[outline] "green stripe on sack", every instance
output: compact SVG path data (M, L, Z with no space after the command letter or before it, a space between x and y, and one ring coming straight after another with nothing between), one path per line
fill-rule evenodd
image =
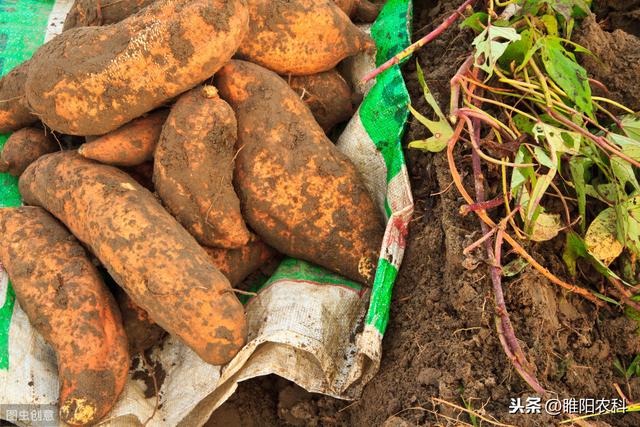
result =
M405 162L401 142L409 112L407 106L411 100L399 66L395 65L376 77L376 82L365 98L359 110L361 120L366 131L383 157L387 167L387 184L401 172ZM372 34L377 46L376 64L380 65L411 44L412 1L408 0L388 0L372 28ZM366 324L373 326L383 335L388 323L393 285L398 273L398 269L387 260L381 257L377 269L367 317ZM385 209L389 217L393 214L387 197L385 201Z
M373 325L383 335L389 320L389 316L392 290L398 271L394 266L385 259L380 259L376 273L369 309L367 315L366 324Z
M0 75L5 75L13 68L31 57L34 52L44 41L49 15L54 5L55 0L0 0ZM9 369L9 333L15 300L15 295L10 283L7 288L4 305L0 309L0 369ZM21 206L21 198L18 191L18 179L7 174L0 173L0 207ZM4 146L9 135L0 135L0 151Z

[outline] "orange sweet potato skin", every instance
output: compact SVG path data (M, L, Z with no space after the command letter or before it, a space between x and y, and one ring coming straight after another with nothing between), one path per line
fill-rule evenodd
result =
M232 184L237 130L237 124L232 108L219 97L212 86L200 86L182 95L174 105L162 131L154 159L154 185L165 206L192 235L203 245L227 248L238 248L246 245L250 237L240 211L240 203Z
M292 76L287 79L289 84L310 109L316 120L327 133L337 124L345 121L351 118L354 114L352 90L342 76L335 69L322 73L306 76Z
M63 31L76 27L110 25L118 22L137 12L146 6L154 2L156 0L76 0L74 4L71 8L64 22Z
M363 50L374 48L374 43L366 34L357 28L332 0L248 0L250 19L249 32L237 51L238 57L261 65L282 75L303 75L314 74L332 69L338 62Z
M328 139L305 105L283 79L263 67L242 61L230 61L216 76L216 83L221 95L235 109L238 123L238 147L242 147L236 159L235 178L245 218L248 224L266 243L282 253L318 264L354 280L368 284L372 283L383 234L382 219L354 166Z
M161 205L152 194L121 170L84 159L75 152L61 152L47 155L30 165L20 178L19 189L26 203L42 206L67 225L74 235L88 246L118 284L122 286L135 303L147 311L153 320L168 332L182 340L206 362L219 365L229 362L244 344L246 337L246 322L242 305L231 291L229 282L210 262L207 254Z
M165 335L165 331L156 323L151 319L146 311L134 303L122 288L117 287L114 292L115 297L122 316L122 320L128 341L129 351L132 355L140 353L150 348L161 340Z
M0 134L14 131L30 125L38 121L38 117L31 113L26 100L25 85L27 78L27 73L30 65L30 61L26 61L13 69L6 75L0 79L0 120Z
M121 322L120 314L111 295L80 244L59 222L43 209L36 207L0 208L0 229L2 233L2 244L0 248L0 258L11 279L18 301L32 324L52 346L56 353L60 380L60 416L63 421L72 425L84 425L96 423L110 411L124 387L129 367L129 356L126 337Z
M7 140L0 155L0 172L7 172L16 177L21 175L28 165L43 155L58 150L59 146L41 129L35 128L23 128L13 133Z
M78 151L83 157L107 164L118 166L136 166L153 159L153 155L164 123L168 114L168 110L161 110L134 120L115 130L82 145Z
M244 0L159 0L119 23L103 27L84 27L71 29L56 37L38 49L31 60L26 86L28 104L50 128L66 134L85 136L105 134L160 106L170 99L209 78L233 55L248 29L248 13Z

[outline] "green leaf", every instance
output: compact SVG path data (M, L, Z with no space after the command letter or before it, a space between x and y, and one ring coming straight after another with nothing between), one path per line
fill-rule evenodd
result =
M547 30L547 34L554 36L558 36L558 22L555 16L553 15L548 14L543 16L540 19L544 24Z
M623 230L625 234L623 242L628 249L632 251L636 255L640 255L640 196L635 196L620 204L622 211L618 215L617 220L624 225Z
M485 12L476 12L470 16L465 19L460 25L460 29L469 28L479 33L482 32L487 25L488 21L488 14Z
M533 120L519 113L513 116L513 121L518 130L522 133L527 133L533 135L532 131L536 121Z
M505 265L502 269L502 275L505 277L512 277L517 275L523 271L529 264L529 262L523 258L517 257L512 261Z
M424 97L435 113L438 119L437 121L428 119L416 110L410 105L408 106L411 113L418 121L428 128L432 135L431 137L426 139L413 141L409 143L409 148L413 148L431 152L439 152L445 149L449 140L452 136L454 132L439 106L437 101L428 87L425 80L423 71L418 62L416 60L416 66L418 81L423 91Z
M640 117L637 115L626 115L620 119L625 131L629 136L629 137L635 140L640 142Z
M526 167L522 167L514 168L511 177L510 189L513 196L517 193L520 187L534 176L534 171L533 166L528 166ZM518 148L514 162L518 164L532 164L532 158L528 149L523 145Z
M513 27L499 27L490 25L481 32L474 40L472 44L475 48L474 56L479 68L483 70L488 74L487 79L492 75L496 63L506 50L509 44L522 38Z
M617 188L616 184L612 183L607 183L603 184L586 185L586 194L589 196L608 204L616 202L617 196Z
M528 51L532 49L532 39L530 30L526 29L520 33L521 39L511 42L499 60L500 65L508 69L510 64L513 62L520 65L523 62Z
M621 151L628 156L635 160L640 161L640 139L635 139L625 136L614 133L609 133L606 138L610 142L621 147ZM633 134L627 130L630 135Z
M593 106L591 96L591 91L587 74L584 68L568 56L567 52L562 46L558 38L554 37L544 37L542 45L542 52L541 57L546 70L549 75L560 88L562 88L569 98L575 105L577 109L593 118Z
M423 91L424 98L434 111L440 120L446 121L445 116L441 110L437 101L428 87L425 80L423 71L418 62L416 60L416 69L417 73L418 81Z
M625 198L628 194L627 189L629 185L632 187L632 193L640 190L640 186L634 172L632 165L624 159L614 155L610 160L611 167L616 181L620 198Z
M570 273L574 278L577 274L577 259L587 257L588 254L583 241L575 232L569 231L566 235L566 242L562 257Z
M576 198L577 196L579 214L581 217L581 224L582 230L584 233L586 226L586 185L588 173L588 169L593 165L593 161L586 157L574 156L569 159L569 164L571 175L571 180L576 192Z
M606 208L591 223L586 233L584 241L588 251L593 257L600 261L606 266L610 265L622 252L624 248L622 244L617 238L616 225L617 221L615 208Z

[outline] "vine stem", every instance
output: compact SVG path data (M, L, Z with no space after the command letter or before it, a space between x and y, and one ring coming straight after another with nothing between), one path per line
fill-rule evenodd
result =
M502 286L501 247L502 247L504 231L503 224L499 224L494 248L492 248L491 239L486 239L484 243L487 255L493 261L489 271L493 287L494 299L496 310L496 329L505 354L509 357L514 367L519 374L536 393L543 394L545 390L534 376L529 372L532 366L527 360L516 337L506 306ZM485 203L484 177L482 173L480 156L477 148L480 137L480 119L476 118L471 119L465 118L471 126L469 128L471 141L473 146L472 153L472 166L477 203ZM481 228L484 234L488 234L491 230L486 223L480 221Z
M412 54L417 50L438 37L457 20L459 16L463 16L463 13L466 8L476 2L476 0L466 0L457 10L435 29L431 32L406 48L378 67L363 77L361 82L366 83L388 69L397 64L404 59Z

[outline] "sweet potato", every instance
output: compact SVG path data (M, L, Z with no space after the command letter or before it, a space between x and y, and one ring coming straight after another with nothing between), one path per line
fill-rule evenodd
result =
M380 7L377 5L367 0L333 0L340 9L351 18L358 21L368 23L375 21L380 11Z
M314 74L332 69L343 59L364 50L373 48L374 44L370 37L356 27L332 0L248 0L250 19L249 32L237 51L238 57L261 65L283 75L303 75Z
M30 65L30 61L26 61L13 69L6 75L0 79L0 134L11 132L30 125L38 121L38 117L30 112L26 99L25 85L27 78L27 72Z
M316 120L326 132L330 131L336 124L343 122L352 117L354 113L353 102L353 94L350 87L341 75L335 69L322 73L306 76L291 76L288 80L289 85L298 93L300 97L310 109Z
M205 247L211 261L216 268L225 275L234 287L276 255L275 251L259 239L257 239L238 249L229 249Z
M237 128L235 116L230 106L219 97L215 88L210 85L196 88L182 95L174 105L163 129L154 159L154 185L165 206L192 235L203 245L228 248L238 248L246 244L250 237L240 211L240 204L232 184Z
M31 60L26 86L27 99L30 106L49 127L63 133L82 136L105 134L153 109L210 77L233 55L248 29L248 12L243 0L159 0L119 23L102 27L79 27L62 33L38 49Z
M0 229L2 233L2 244L0 248L0 258L11 279L18 301L32 324L53 348L56 354L60 383L59 403L61 420L70 425L84 425L96 423L110 411L124 387L129 367L129 357L126 338L118 309L113 298L80 244L59 222L43 209L36 207L0 208Z
M129 351L131 355L140 353L150 348L161 340L165 335L165 331L156 323L151 319L146 311L133 302L122 288L116 287L114 291L114 295L118 304L122 317L123 326L128 340Z
M7 172L15 177L20 176L27 166L43 155L58 150L59 146L41 129L35 128L23 128L13 133L7 140L0 155L0 172Z
M156 323L190 347L206 362L220 365L228 362L244 344L246 337L246 322L242 305L232 292L229 282L210 262L207 254L194 239L160 204L152 194L121 170L85 159L74 152L59 152L44 156L28 167L19 179L19 189L26 203L42 206L65 223L76 237L87 245L118 284L122 286L135 303L145 309Z
M156 0L76 0L66 17L63 27L63 31L76 27L109 25L119 22L147 6Z
M91 159L107 164L118 166L136 166L152 159L162 128L168 114L168 110L161 110L142 117L138 118L107 134L84 144L79 148L78 153L86 158Z
M243 247L238 249L228 249L204 247L212 263L230 282L234 287L274 257L277 252L259 240L253 240ZM123 323L129 343L129 350L131 354L137 354L150 348L161 340L165 336L165 331L151 319L145 310L133 302L123 289L117 286L114 293L122 315Z
M215 81L222 98L228 101L236 112L238 124L238 152L234 177L239 194L245 220L266 243L282 253L313 262L357 281L368 284L372 283L383 234L382 218L353 164L332 144L299 97L278 75L257 65L242 61L232 61L219 71Z

